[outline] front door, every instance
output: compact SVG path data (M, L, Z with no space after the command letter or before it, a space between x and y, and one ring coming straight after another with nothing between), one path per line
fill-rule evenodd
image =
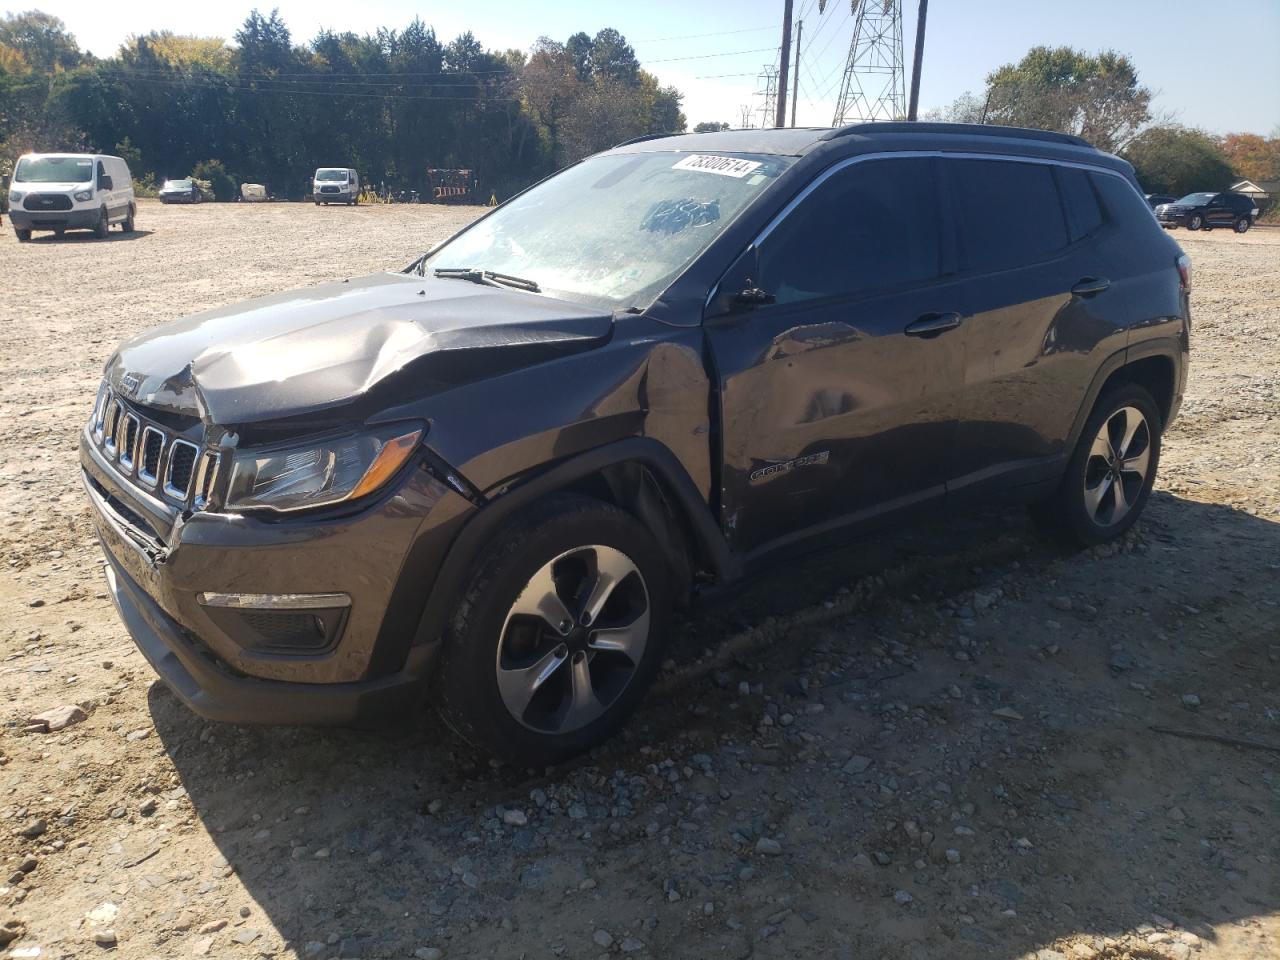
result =
M723 281L706 331L720 385L722 462L721 521L733 549L748 552L777 545L822 527L870 517L941 496L956 424L955 409L962 368L958 290L943 279L944 249L934 161L926 158L887 158L854 162L837 168L772 225Z

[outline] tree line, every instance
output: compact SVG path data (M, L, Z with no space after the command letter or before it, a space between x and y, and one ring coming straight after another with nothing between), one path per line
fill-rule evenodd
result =
M224 195L239 181L266 183L274 195L298 197L308 190L316 166L354 166L366 181L393 189L424 189L428 168L474 169L484 189L505 197L569 162L639 135L685 130L681 93L642 69L631 44L615 29L575 34L563 42L541 37L530 51L489 51L470 31L446 42L417 17L402 30L382 29L364 36L323 30L307 43L297 44L276 10L264 14L254 9L229 44L220 38L180 36L165 32L132 37L112 57L98 58L83 52L62 21L38 10L0 17L0 173L22 152L89 150L123 155L138 178L202 176Z
M1131 163L1146 192L1180 196L1196 191L1224 190L1239 180L1280 180L1280 126L1269 137L1254 133L1231 133L1221 137L1176 123L1173 118L1152 113L1153 92L1141 84L1136 68L1128 57L1110 50L1092 54L1071 47L1034 47L1017 63L1003 65L989 74L982 94L965 93L947 107L927 113L925 119L1024 126L1076 134L1102 150L1119 154Z

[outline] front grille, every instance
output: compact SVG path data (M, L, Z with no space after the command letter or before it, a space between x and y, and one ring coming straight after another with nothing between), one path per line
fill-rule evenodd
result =
M321 193L339 193L341 189L337 186L323 186L321 189Z
M216 451L204 451L196 444L131 408L104 384L96 401L89 432L93 442L110 462L116 473L132 483L150 491L157 491L168 501L195 509L205 508L216 484L221 459Z
M67 211L72 209L73 205L71 197L65 194L47 193L35 193L27 196L24 200L24 209L30 211Z

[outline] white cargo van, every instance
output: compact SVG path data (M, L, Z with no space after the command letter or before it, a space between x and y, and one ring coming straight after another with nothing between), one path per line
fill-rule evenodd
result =
M316 205L338 202L350 205L358 203L360 188L358 173L352 168L320 168L315 171L313 182L313 198Z
M60 236L68 229L92 229L99 238L105 238L110 224L118 223L126 233L135 229L136 206L131 173L125 161L119 157L87 154L28 154L19 158L13 172L9 189L9 212L18 241L29 241L33 230L51 230Z

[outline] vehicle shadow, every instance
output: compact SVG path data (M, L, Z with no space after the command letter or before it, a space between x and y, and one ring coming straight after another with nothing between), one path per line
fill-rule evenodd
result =
M1277 754L1160 735L1151 724L1212 730L1274 704L1280 668L1267 654L1280 613L1280 523L1158 492L1126 548L1068 555L1038 539L1019 512L978 513L887 534L786 564L727 602L693 613L679 624L674 656L688 660L753 626L808 614L860 579L886 570L884 593L860 611L783 629L784 642L737 657L742 676L776 689L817 656L851 655L847 684L816 717L823 751L847 745L875 760L868 781L839 775L840 760L805 764L806 745L770 750L738 707L738 675L718 684L708 676L650 699L623 735L581 764L530 778L478 764L433 715L388 732L243 728L203 722L156 684L149 703L155 726L204 829L274 929L300 957L407 957L423 946L446 948L448 956L600 955L592 931L635 926L654 956L899 957L1013 959L1071 936L1115 936L1161 917L1209 942L1220 930L1280 911L1276 805L1280 764ZM1100 613L1051 661L998 650L1001 630L1021 638L1025 622L999 629L980 668L926 645L901 674L884 672L885 654L870 651L897 616L928 624L952 598L994 582L1027 605L1091 591ZM952 677L974 695L947 708L925 734L858 733L869 721L857 703L882 696L933 709L933 692ZM948 824L944 845L965 848L959 864L893 846L912 777L931 787L931 776L946 780L950 801L920 797L917 815ZM698 750L711 754L721 779L686 778L681 792L611 800L604 778L618 768L669 791L654 762ZM1014 732L977 698L992 692L1041 705ZM1137 665L1117 673L1107 617L1139 607L1120 635ZM945 814L965 797L978 807L963 821L980 826L976 840L953 840ZM781 856L762 856L734 836L773 829L785 836ZM1206 696L1226 688L1208 715L1187 713L1173 695L1189 684ZM1175 936L1153 927L1148 959L1178 958ZM857 865L858 851L890 850L892 866ZM500 806L529 810L530 824L502 825ZM534 786L561 803L555 814L528 802ZM664 892L670 876L680 876L681 896Z
M35 233L28 242L34 244L97 243L108 243L138 240L152 235L155 230L137 229L128 233L114 229L109 232L107 237L100 240L90 231L69 231L60 237L53 233Z

